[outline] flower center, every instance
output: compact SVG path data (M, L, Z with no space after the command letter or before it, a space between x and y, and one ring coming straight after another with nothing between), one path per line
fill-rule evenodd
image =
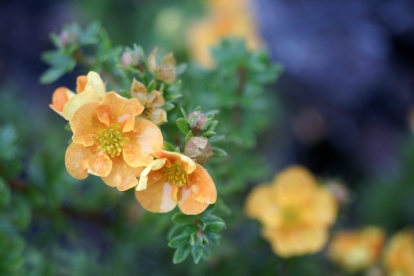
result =
M170 184L175 185L179 188L187 185L188 183L188 177L187 173L184 169L180 164L171 164L165 171L166 179Z
M118 125L110 125L108 128L100 132L97 137L97 141L99 145L97 149L97 151L99 151L111 156L112 157L118 156L122 153L122 149L126 144L129 139L128 137L123 137L123 135Z
M153 110L153 107L147 103L142 104L144 105L144 109L143 111L140 115L145 118L149 119L151 114Z
M282 209L284 210L282 212L283 222L287 224L292 224L297 222L298 221L300 217L300 213L297 207L293 206L289 206Z

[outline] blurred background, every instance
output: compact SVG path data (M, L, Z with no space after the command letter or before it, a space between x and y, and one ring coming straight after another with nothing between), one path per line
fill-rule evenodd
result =
M384 227L390 234L414 223L414 146L412 134L414 127L414 3L410 0L318 0L314 1L292 0L253 0L249 3L249 21L236 24L247 24L248 36L254 36L248 44L250 48L267 47L273 61L282 63L284 71L278 82L267 90L274 95L278 115L267 130L260 134L257 151L264 155L271 168L271 173L263 176L262 181L269 181L274 173L291 164L303 164L318 176L335 179L345 184L350 194L350 201L335 227L339 228L375 224ZM13 125L21 152L22 167L12 190L19 190L27 179L44 187L45 194L37 195L42 202L57 201L50 203L50 213L32 213L33 222L21 227L23 239L38 236L30 252L24 251L28 269L37 275L85 275L90 258L96 261L92 267L97 271L105 258L100 252L116 251L126 253L113 260L119 267L112 266L112 275L146 274L151 275L165 275L167 271L173 273L229 273L237 265L222 259L185 269L184 265L159 267L160 260L169 259L171 254L167 249L157 252L151 248L166 247L164 238L156 238L148 226L133 235L147 235L151 243L141 240L141 244L128 243L128 236L114 248L112 237L120 229L102 230L102 226L126 219L130 221L130 228L143 211L132 206L120 206L115 213L111 211L117 200L91 186L102 184L89 177L89 183L78 190L83 197L93 195L93 200L99 201L98 193L109 202L98 215L93 208L80 214L60 201L68 188L81 185L66 174L63 161L64 151L70 136L62 127L65 121L48 108L53 90L59 86L73 87L77 75L86 73L78 69L49 85L39 84L39 75L48 68L40 59L40 53L53 47L49 39L49 33L59 31L63 24L77 21L82 27L95 20L101 22L114 44L131 46L138 42L147 52L157 45L165 51L173 51L179 62L190 62L200 55L190 49L195 42L187 35L192 32L190 27L209 15L207 2L200 0L126 0L118 1L84 0L80 1L17 0L0 2L0 127ZM278 270L272 260L274 256L266 242L261 241L260 248L248 263L251 267L237 275L274 275ZM243 228L249 230L232 229L233 241L239 239L246 245L259 232L257 223L243 222ZM53 274L55 267L37 271L35 267L48 267L45 263L50 257L57 266L67 263L58 274ZM233 258L235 253L226 248L226 233L219 249L225 260ZM53 217L56 208L66 214L70 221L59 221L60 212L55 214L54 226L50 227L48 217ZM65 227L74 227L73 236L59 235ZM62 183L51 191L47 186L50 181ZM94 203L78 203L87 210ZM249 188L238 195L242 201ZM49 234L54 236L53 242L47 238ZM165 225L160 227L160 232L165 231ZM205 36L194 40L200 42ZM224 19L220 26L227 24ZM170 218L161 216L164 221Z

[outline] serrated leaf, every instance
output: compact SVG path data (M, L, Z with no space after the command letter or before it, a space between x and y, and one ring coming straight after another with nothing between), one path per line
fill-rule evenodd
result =
M200 244L196 243L194 246L193 245L191 250L192 252L192 256L195 264L197 264L200 260L202 256L203 252L202 254L202 246Z
M213 154L215 154L212 156L219 157L224 157L228 155L227 152L220 148L216 147L212 147Z
M173 259L173 263L176 264L183 262L188 256L190 254L191 250L191 246L189 245L182 247L177 249L174 254Z
M186 215L182 213L176 213L173 217L172 219L175 223L183 225L189 224L193 224L193 223L196 218L196 216L194 215Z
M179 129L183 134L187 134L190 130L191 131L190 127L186 119L184 118L178 118L176 122L177 126Z

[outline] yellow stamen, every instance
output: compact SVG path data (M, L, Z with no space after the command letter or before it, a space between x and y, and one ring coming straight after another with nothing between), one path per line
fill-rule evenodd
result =
M97 138L98 146L97 151L99 151L111 156L112 157L118 156L122 153L122 149L126 144L129 139L128 137L123 137L123 135L118 125L110 125L109 127L98 134Z
M188 183L188 177L187 173L184 169L180 164L176 163L177 164L171 164L169 167L165 168L165 175L167 182L180 188L181 187L186 186Z
M150 118L151 114L152 113L154 108L150 105L147 103L142 104L144 105L144 109L142 113L140 115L145 118L148 119Z

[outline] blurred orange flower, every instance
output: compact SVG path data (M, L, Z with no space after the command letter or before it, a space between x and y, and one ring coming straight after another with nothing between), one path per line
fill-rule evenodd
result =
M146 87L140 82L134 79L130 90L131 96L138 99L140 103L144 106L143 112L138 116L151 121L157 125L160 125L167 121L167 115L166 111L162 109L165 102L163 95L161 92L154 90L149 93Z
M283 257L288 257L310 253L314 253L322 249L328 239L328 227L334 223L337 213L337 204L332 194L325 188L318 185L316 180L309 170L301 166L291 166L278 174L270 185L260 185L254 188L248 196L246 204L246 212L249 217L258 219L263 225L262 235L271 243L274 252Z
M384 265L388 276L414 276L414 230L410 228L401 231L394 235L388 243L385 250L384 259Z
M362 229L351 231L341 231L336 233L333 237L329 245L328 256L332 261L345 270L351 272L355 272L372 266L378 259L381 253L385 237L385 233L381 228L375 227L366 227Z
M98 73L92 71L86 76L79 76L77 79L77 89L76 87L77 94L76 94L67 88L63 87L60 87L55 90L52 96L52 102L49 106L60 115L64 117L65 119L70 120L76 110L86 103L98 101L102 100L106 93L105 85Z
M206 68L210 68L214 66L210 53L210 47L215 45L223 38L228 36L246 39L247 47L253 50L258 48L261 43L249 4L249 0L208 0L209 16L201 21L195 22L190 29L187 36L187 43L191 54L196 61Z
M79 107L75 112L70 122L73 133L72 142L67 149L65 159L66 167L70 175L78 179L85 179L89 173L102 177L105 183L111 186L115 186L122 191L137 185L136 177L142 172L142 168L137 168L150 164L153 159L152 152L162 149L163 145L163 137L158 127L150 121L142 119L135 119L144 109L137 99L126 99L113 92L108 92L103 98L101 102L89 102Z
M161 151L152 154L156 159L144 169L140 176L139 183L136 189L136 198L145 209L149 211L162 213L171 211L177 204L182 213L189 215L194 215L202 212L211 204L215 203L217 197L217 193L215 185L211 177L205 169L185 155L173 152Z

